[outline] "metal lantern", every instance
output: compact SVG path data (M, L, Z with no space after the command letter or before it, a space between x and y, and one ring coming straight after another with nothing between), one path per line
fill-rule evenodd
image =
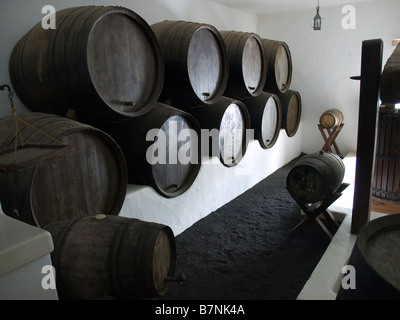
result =
M316 14L314 18L313 19L313 29L316 30L321 30L321 26L322 20L321 16L319 14L319 9L320 9L319 5L319 1L318 0L318 4L316 8Z

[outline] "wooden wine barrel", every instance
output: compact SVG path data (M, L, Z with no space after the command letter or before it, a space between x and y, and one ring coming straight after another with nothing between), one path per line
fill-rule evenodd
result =
M275 145L279 135L281 128L282 114L280 101L277 95L266 92L261 92L258 96L246 99L242 101L246 106L250 116L251 127L254 131L254 137L259 141L260 145L263 149L268 149Z
M223 37L227 50L229 62L229 74L228 81L224 96L240 100L260 94L264 87L266 81L267 75L264 49L261 38L257 35L258 34L234 31L220 31L222 37Z
M354 246L347 264L353 266L355 271L354 276L355 288L350 288L346 289L341 286L337 296L337 300L400 300L400 266L398 262L400 261L400 214L393 214L377 218L368 222L360 229Z
M340 126L343 122L344 119L343 114L340 110L336 109L329 109L324 112L321 116L319 121L323 128L332 128L336 126Z
M250 118L246 106L240 101L226 97L221 97L219 101L211 105L204 105L197 108L190 109L189 111L199 123L202 130L202 143L201 150L203 156L214 156L218 157L223 165L228 167L232 167L237 165L245 155L248 143L247 134L247 129L250 129ZM208 133L206 136L204 132Z
M296 134L301 121L302 105L301 97L299 91L289 90L284 93L278 93L278 96L281 102L282 114L282 128L284 128L286 132L287 136L292 137Z
M44 228L51 233L54 244L54 250L51 254L52 262L56 270L56 279L57 289L60 299L81 299L85 300L112 297L119 299L138 299L159 297L165 294L168 289L166 279L172 276L175 270L176 254L175 240L172 230L168 226L125 217L105 215L97 215L90 217L83 217L59 222L48 225Z
M341 186L344 176L345 168L342 159L334 153L326 152L320 152L307 155L297 161L289 173L286 180L286 187L291 196L296 200L302 203L312 204L325 199L332 195Z
M288 46L285 42L281 41L272 40L263 38L262 42L264 49L266 63L267 73L267 79L264 87L264 91L269 92L275 93L282 92L286 92L289 88L291 83L292 75L292 60L290 51Z
M21 38L12 51L9 63L10 77L15 91L27 108L33 111L51 113L66 116L68 109L75 109L77 114L84 114L92 118L99 118L111 121L137 116L148 111L157 100L161 92L164 78L164 65L161 49L149 25L138 15L129 9L118 7L83 6L61 10L56 13L57 29L43 29L40 22Z
M98 129L60 116L41 113L26 113L18 116L27 123L19 122L20 137L26 144L40 144L57 145L53 138L72 146L72 151L60 158L50 161L44 162L37 166L17 172L4 172L0 174L0 199L4 212L8 215L35 226L42 227L50 223L78 217L103 213L113 215L119 214L125 197L127 186L127 170L125 160L120 148L110 136ZM8 117L0 120L0 150L6 150L14 147L15 135L15 122L13 117Z
M400 114L391 109L380 108L377 133L375 163L372 186L372 194L377 197L393 201L400 201L400 142L399 138L400 134Z
M100 128L111 135L120 146L126 159L128 172L128 183L152 186L157 192L166 197L177 197L188 190L196 178L201 165L200 144L200 127L196 120L188 113L165 104L158 102L150 111L143 115L118 124L98 124Z
M226 87L228 76L228 61L227 54L224 42L220 34L216 28L208 24L182 21L167 21L169 20L150 25L155 34L162 49L165 63L165 79L163 89L159 101L163 102L170 100L174 106L183 106L203 104L211 104L217 101L222 95Z

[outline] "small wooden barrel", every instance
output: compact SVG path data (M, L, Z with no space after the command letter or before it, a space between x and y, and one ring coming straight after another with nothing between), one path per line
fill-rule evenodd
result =
M60 116L41 113L25 113L17 116L29 124L19 122L20 135L25 143L57 145L53 138L68 144L73 147L71 152L60 158L45 162L37 166L17 172L5 172L0 174L0 199L4 212L8 215L35 226L42 227L50 223L82 216L104 213L118 216L126 195L127 183L127 170L125 160L120 148L110 136L98 129ZM13 117L8 117L0 120L0 150L5 150L14 146L15 132L15 122Z
M400 147L400 114L393 110L387 110L384 108L380 108L377 133L376 146L375 164L372 187L372 194L380 198L395 201L400 201L400 157L399 153Z
M228 167L232 167L238 164L245 154L248 144L247 133L247 129L250 129L250 118L246 106L240 101L226 97L221 97L217 103L210 105L205 105L189 110L199 123L202 130L202 144L201 149L204 156L214 156L218 157L223 165ZM204 132L209 132L205 136Z
M225 91L224 96L240 100L260 94L264 87L266 81L267 75L264 51L261 39L258 34L234 31L221 31L220 33L224 40L227 50L229 62L229 72L228 83Z
M157 100L161 92L164 78L164 65L161 49L151 28L139 15L128 9L121 7L82 6L61 10L56 13L57 28L44 30L40 22L16 44L10 58L10 77L15 91L27 108L32 111L52 113L65 116L70 108L76 110L77 114L84 114L88 117L104 119L110 121L133 117L148 111Z
M168 21L168 20L151 25L162 49L165 63L165 79L163 89L159 101L164 102L170 100L173 106L181 106L205 104L211 104L217 101L222 95L226 87L228 76L228 60L225 45L221 36L216 28L207 24L182 21Z
M176 197L187 191L196 178L201 166L200 143L200 127L196 120L188 113L158 102L150 111L143 115L121 123L97 124L100 128L112 136L121 148L126 160L128 172L128 182L132 184L149 185L162 195L166 197Z
M284 128L286 132L287 136L292 137L296 134L301 120L302 106L301 96L298 91L289 90L284 93L278 93L278 96L281 102L282 114L282 128Z
M165 294L168 289L166 279L173 276L175 271L176 254L175 239L172 231L169 226L118 216L97 215L90 217L85 217L54 223L46 226L45 229L50 232L54 243L54 250L51 254L52 262L56 270L56 279L57 289L60 299L81 299L85 300L112 297L119 299L133 299L154 298Z
M400 214L394 214L377 218L364 225L359 232L357 239L347 264L355 267L355 280L355 288L344 289L341 285L337 296L337 300L400 300Z
M259 141L260 145L263 149L271 148L277 141L281 128L282 114L280 101L277 95L266 92L261 92L258 96L243 100L243 102L247 107L250 117L251 128L254 130L254 137Z
M272 40L268 39L262 39L262 44L263 42L265 56L267 72L267 79L264 87L264 91L269 92L275 93L282 92L286 92L289 88L291 83L292 75L292 60L290 51L288 46L285 42Z
M340 110L336 109L329 109L322 114L319 121L322 127L327 128L332 128L336 126L340 126L343 122L344 119L343 114Z
M286 180L286 187L292 197L296 200L302 203L312 204L325 199L332 195L341 186L344 176L345 168L342 159L334 153L326 152L320 152L307 155L303 157L295 163L294 167L290 171Z

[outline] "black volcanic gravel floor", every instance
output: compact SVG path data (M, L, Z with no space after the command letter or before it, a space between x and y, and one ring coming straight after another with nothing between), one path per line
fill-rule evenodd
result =
M173 283L161 300L295 300L310 276L330 242L329 238L313 224L307 225L303 230L296 232L291 231L302 218L298 205L290 196L285 187L286 177L300 155L246 192L196 223L176 237L177 260L175 274L183 274L187 277L183 284Z

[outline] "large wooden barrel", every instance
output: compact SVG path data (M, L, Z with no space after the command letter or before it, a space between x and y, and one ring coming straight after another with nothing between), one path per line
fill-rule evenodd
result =
M400 118L400 114L393 109L380 108L377 133L375 163L372 187L372 194L377 197L393 201L400 201Z
M65 116L69 109L75 109L78 115L82 113L89 117L105 119L112 121L136 116L148 111L157 100L161 92L164 78L164 65L161 49L155 36L150 27L139 15L128 9L121 7L112 7L84 6L65 9L56 13L57 28L44 30L40 22L35 26L17 43L12 52L9 63L11 80L15 91L27 108L32 111L52 113Z
M261 92L258 96L246 99L242 101L247 107L250 117L251 128L254 130L254 137L259 141L260 145L263 149L271 148L277 141L281 128L282 114L280 101L277 95L266 92Z
M228 54L229 64L229 74L228 81L224 96L240 100L260 94L264 87L267 76L265 57L261 38L257 34L245 32L233 31L221 31L220 33L224 40Z
M319 121L322 127L327 128L332 128L336 126L340 126L343 122L344 118L343 114L340 110L336 109L330 109L323 112L323 113L320 117Z
M394 214L377 218L364 225L359 232L354 246L347 264L354 267L355 273L353 271L355 288L350 288L346 289L341 286L337 296L337 300L400 300L400 214Z
M98 129L60 116L41 113L26 113L18 116L27 123L19 122L20 137L27 144L42 144L57 145L53 138L68 144L73 147L71 152L60 158L45 162L37 166L17 172L5 172L0 174L0 199L4 212L8 215L32 225L42 227L50 223L77 217L103 213L113 215L119 214L125 197L127 186L127 170L124 158L120 148L110 136ZM15 136L15 122L13 117L8 117L0 120L0 150L7 150L14 146Z
M264 47L264 51L265 55L267 72L267 79L264 87L264 91L269 92L275 93L282 92L286 92L289 88L291 83L292 75L292 60L290 51L288 46L285 42L281 41L272 40L263 38L262 43Z
M171 21L167 20L151 25L152 29L156 35L163 52L165 64L165 79L163 89L159 101L164 102L170 100L172 105L177 106L186 106L202 104L211 104L217 101L221 97L225 90L228 78L228 60L224 42L220 34L216 28L208 24L182 21Z
M282 128L284 128L286 132L287 136L292 137L297 133L298 128L300 124L302 111L302 103L299 91L289 90L283 93L278 93L278 96L281 102L282 114Z
M237 165L245 155L248 143L247 130L250 129L250 118L246 107L241 101L222 96L219 101L211 105L204 105L189 110L199 123L202 130L202 147L201 145L202 156L214 156L218 157L223 165L228 167L232 167Z
M345 168L342 159L334 153L326 152L320 152L307 155L298 160L288 174L286 181L286 187L291 196L296 200L302 203L312 204L326 199L334 193L341 186L344 176Z
M168 289L166 279L172 276L175 271L176 253L175 240L172 230L166 225L143 221L126 217L103 215L97 215L90 217L83 217L59 222L48 225L44 228L51 233L54 244L54 250L51 254L52 262L56 270L56 279L57 289L60 299L100 299L112 297L119 299L137 299L158 297L165 294Z
M196 120L188 113L165 104L158 102L150 111L143 115L118 124L99 124L100 128L111 135L120 146L126 159L129 183L152 186L157 192L166 197L176 197L187 191L196 178L201 165L200 146L200 127Z

